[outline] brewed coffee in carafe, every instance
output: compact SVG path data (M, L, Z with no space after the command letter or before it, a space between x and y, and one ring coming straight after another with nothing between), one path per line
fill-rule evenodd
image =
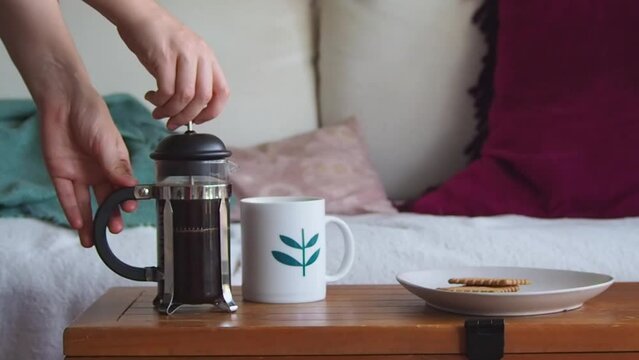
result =
M173 221L174 301L178 303L197 304L214 302L221 293L220 269L218 264L209 259L220 259L220 248L219 239L220 235L219 216L218 211L221 200L175 200L170 203L173 214ZM163 246L164 239L162 234L158 234L159 246ZM159 208L170 205L161 199L158 203Z

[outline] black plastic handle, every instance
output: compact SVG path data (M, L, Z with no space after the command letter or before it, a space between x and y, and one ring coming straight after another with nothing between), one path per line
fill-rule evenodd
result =
M127 187L115 191L102 203L98 209L93 222L93 227L94 243L98 253L103 262L113 271L123 277L137 281L157 281L157 267L152 267L142 268L129 265L125 263L115 256L108 244L106 236L107 226L111 215L123 201L136 199L135 191L136 187Z

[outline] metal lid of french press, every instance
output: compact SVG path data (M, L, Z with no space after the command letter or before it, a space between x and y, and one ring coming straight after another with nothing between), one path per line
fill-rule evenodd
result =
M201 133L196 133L189 125L189 130L182 134L176 134L167 137L160 142L150 157L155 160L221 160L228 157L232 154L226 147L222 140L213 134Z

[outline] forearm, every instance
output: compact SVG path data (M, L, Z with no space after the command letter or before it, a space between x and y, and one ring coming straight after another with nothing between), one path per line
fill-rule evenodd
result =
M0 0L0 35L13 61L20 72L35 102L41 108L70 96L69 91L81 84L90 84L88 75L77 52L63 19L57 0Z
M149 20L160 20L169 13L153 0L83 0L89 5L99 12L118 28L134 26L138 23Z

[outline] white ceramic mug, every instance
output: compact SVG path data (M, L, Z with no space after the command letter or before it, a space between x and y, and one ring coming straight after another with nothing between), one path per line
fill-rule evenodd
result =
M354 239L351 230L344 221L332 216L325 216L325 199L310 197L257 197L241 199L240 203L242 236L242 292L244 300L271 303L293 303L319 301L326 297L326 282L339 280L348 273L354 261ZM345 251L341 266L335 274L326 275L326 252L325 228L328 223L335 223L340 229L345 241Z

